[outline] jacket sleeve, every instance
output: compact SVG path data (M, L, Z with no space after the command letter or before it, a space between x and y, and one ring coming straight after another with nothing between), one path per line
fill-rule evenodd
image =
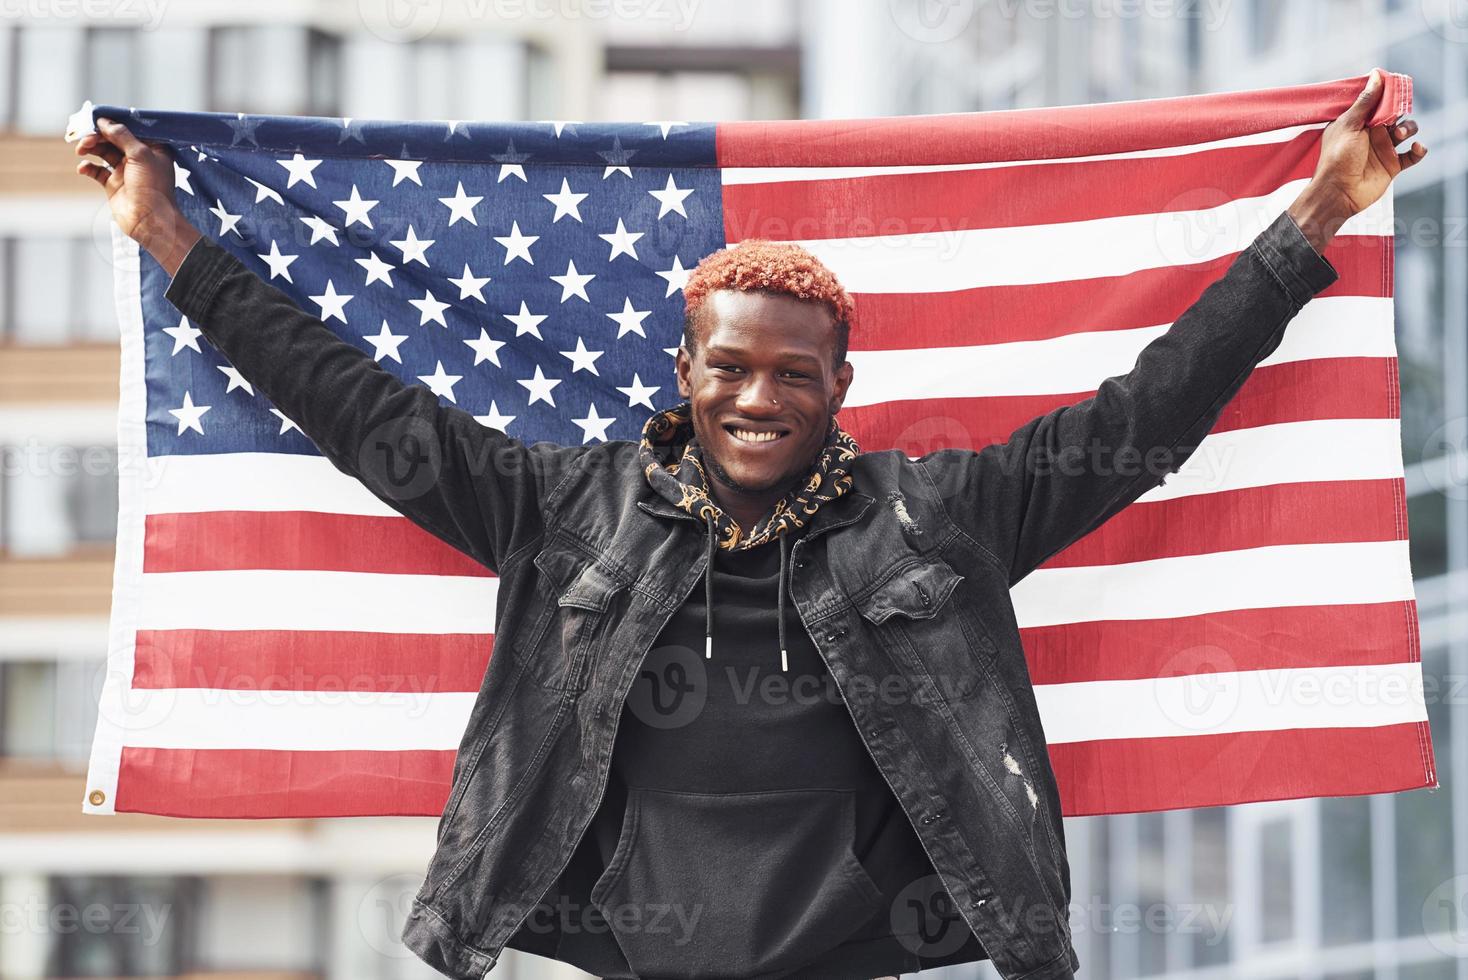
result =
M1011 585L1164 480L1187 460L1256 365L1278 347L1287 324L1308 301L1339 278L1336 269L1316 251L1287 212L1282 212L1162 335L1143 348L1130 372L1103 380L1094 396L1036 418L1017 429L1006 441L977 450L939 450L920 460L935 484L951 519L1008 570Z
M262 280L225 249L202 238L183 260L165 295L252 385L265 394L316 446L337 469L357 479L378 498L431 533L496 571L543 531L539 501L581 451L543 443L530 447L482 424L461 408L441 405L437 396L424 386L404 383L363 351L339 337L319 319L302 311L286 294Z

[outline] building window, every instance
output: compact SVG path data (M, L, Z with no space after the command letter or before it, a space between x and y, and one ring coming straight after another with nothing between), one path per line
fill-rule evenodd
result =
M1370 798L1363 796L1325 798L1321 800L1319 813L1320 825L1324 832L1320 834L1320 904L1325 913L1321 916L1322 938L1326 945L1340 945L1364 942L1372 938L1373 926L1372 903L1372 860Z
M99 242L89 238L28 236L0 241L0 319L4 323L3 339L17 344L60 345L81 341L115 342L118 334L113 299L113 270L110 251L103 253L107 240Z
M1293 821L1287 817L1262 824L1260 828L1259 875L1261 893L1259 897L1260 939L1265 943L1288 941L1295 937L1293 873Z
M56 978L174 976L200 966L195 940L195 920L203 886L199 879L190 877L57 876L51 880L52 945L47 974Z
M98 697L105 674L103 659L23 660L0 662L0 757L61 765L73 769L83 769L90 753L90 745L98 715Z
M118 455L115 446L58 446L37 443L0 448L0 552L9 557L35 558L64 556L84 547L108 547L115 541L118 503Z

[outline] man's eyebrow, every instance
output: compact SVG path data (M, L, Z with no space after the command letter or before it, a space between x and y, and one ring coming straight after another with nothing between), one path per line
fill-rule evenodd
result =
M793 364L818 365L822 363L820 358L811 354L799 352L775 353L775 358L788 365ZM742 349L714 345L710 345L705 348L706 357L718 356L736 358L746 356L747 352Z

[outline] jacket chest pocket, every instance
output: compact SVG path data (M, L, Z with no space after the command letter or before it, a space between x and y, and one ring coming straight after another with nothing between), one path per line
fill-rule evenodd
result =
M542 550L533 561L540 573L541 612L525 643L516 647L532 675L547 689L576 694L585 689L591 672L615 629L616 622L625 611L617 600L630 584L619 571L577 550L553 546Z
M918 701L932 696L953 702L973 697L980 685L984 668L979 656L993 648L987 632L971 610L964 608L964 591L959 587L965 578L941 559L919 560L902 568L855 603L885 646L898 648L896 662L911 664L913 695Z

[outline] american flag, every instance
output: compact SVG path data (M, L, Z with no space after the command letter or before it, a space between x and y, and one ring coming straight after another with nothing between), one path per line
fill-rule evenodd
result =
M799 241L834 269L857 301L850 356L857 374L841 421L866 449L978 448L1121 372L1291 203L1315 169L1322 131L1360 92L1364 77L1287 88L1101 105L887 119L758 123L414 122L182 113L97 107L175 154L176 198L196 226L388 369L525 442L635 439L649 413L677 402L673 370L688 271L708 253L747 237ZM1306 306L1182 471L1019 583L1012 593L1066 814L1095 814L1436 786L1408 556L1392 302L1391 194L1347 223L1326 254L1341 278ZM483 567L419 529L337 470L163 298L168 276L127 240L114 235L123 360L119 434L124 463L109 660L84 809L214 817L438 814L448 794L453 758L493 645L497 580ZM1390 73L1376 124L1410 111L1410 78Z

